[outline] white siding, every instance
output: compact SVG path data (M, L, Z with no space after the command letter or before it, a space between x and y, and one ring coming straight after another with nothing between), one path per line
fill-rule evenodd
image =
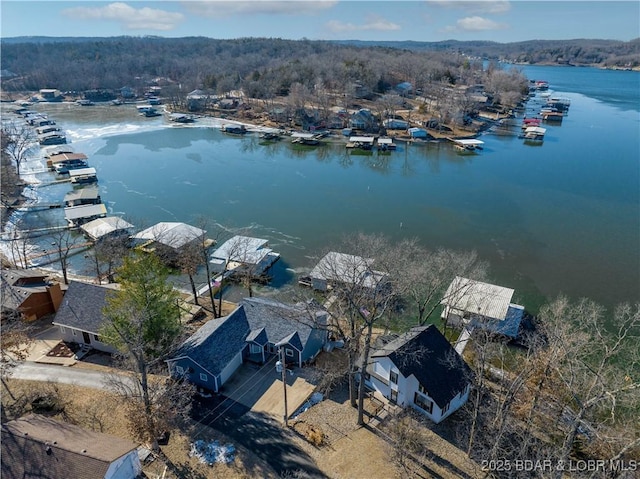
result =
M104 479L135 479L141 471L141 466L138 455L136 450L134 450L111 463L109 468L105 474Z

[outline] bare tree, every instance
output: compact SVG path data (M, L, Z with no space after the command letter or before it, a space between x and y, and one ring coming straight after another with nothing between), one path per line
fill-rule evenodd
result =
M74 237L70 229L66 228L60 228L51 233L51 238L52 240L51 245L54 249L54 254L63 274L64 283L68 285L68 261L72 251L78 246L77 240Z
M2 126L3 145L4 150L11 160L15 163L17 174L20 175L20 169L22 164L28 157L31 149L34 144L35 139L34 130L25 124L18 124L15 122L8 122Z

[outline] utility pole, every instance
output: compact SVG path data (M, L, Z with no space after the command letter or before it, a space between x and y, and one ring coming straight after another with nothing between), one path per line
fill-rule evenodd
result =
M280 357L281 367L282 379L284 390L284 424L288 429L288 418L287 397L287 390L286 375L287 371L286 368L285 351L284 347L280 347Z

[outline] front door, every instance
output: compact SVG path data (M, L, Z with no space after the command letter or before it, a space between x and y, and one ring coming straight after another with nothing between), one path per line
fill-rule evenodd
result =
M83 335L83 342L86 344L91 344L90 336L89 333L83 331L82 333Z

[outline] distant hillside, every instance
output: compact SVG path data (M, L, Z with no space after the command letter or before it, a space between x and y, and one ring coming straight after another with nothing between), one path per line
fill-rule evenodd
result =
M335 43L354 46L377 46L410 50L415 51L427 50L438 51L450 51L490 60L499 60L517 63L546 64L590 65L605 67L635 68L640 67L640 38L627 42L612 40L586 39L562 40L535 40L511 43L502 43L487 41L462 41L450 40L438 42L424 42L408 41L392 42L360 41L356 40L335 42Z

